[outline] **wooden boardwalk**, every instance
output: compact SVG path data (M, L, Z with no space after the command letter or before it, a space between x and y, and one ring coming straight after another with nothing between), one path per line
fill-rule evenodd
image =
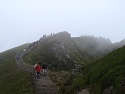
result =
M43 74L40 78L35 81L35 88L36 86L35 91L36 93L34 94L58 94L57 91L57 87L52 81L48 75L44 75L43 77Z

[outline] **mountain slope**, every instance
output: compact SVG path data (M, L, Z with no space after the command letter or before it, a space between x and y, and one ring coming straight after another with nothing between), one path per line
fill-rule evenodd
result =
M110 53L104 57L96 61L91 63L85 67L84 66L84 70L82 74L74 78L74 80L69 79L62 85L65 85L61 87L60 90L64 94L70 94L68 93L74 94L74 92L77 92L83 89L85 89L89 90L89 92L96 94L125 94L125 46L123 47L118 49ZM68 83L69 83L69 85L65 84ZM68 82L70 81L71 83Z
M33 82L32 79L31 75L21 71L17 69L15 61L15 58L14 58L17 52L20 51L26 47L30 45L28 44L24 44L26 45L22 45L18 47L14 48L4 52L0 53L0 93L3 94L33 94L34 90Z
M49 69L58 70L70 70L80 64L86 65L87 64L106 54L110 51L112 51L107 48L112 44L109 40L106 40L102 38L98 38L86 36L82 37L75 38L71 37L71 35L67 32L61 32L53 35L47 36L42 37L39 41L38 45L39 46L35 49L24 58L26 60L24 61L31 62L33 64L38 61L42 62L40 63L46 62L49 68ZM102 45L103 44L105 45Z
M83 50L90 55L91 55L96 58L101 57L99 56L104 56L104 54L107 54L110 50L111 52L111 47L110 47L112 44L110 40L108 39L107 39L100 37L99 38L92 36L80 36L82 37L78 37L72 38L79 47L82 51Z

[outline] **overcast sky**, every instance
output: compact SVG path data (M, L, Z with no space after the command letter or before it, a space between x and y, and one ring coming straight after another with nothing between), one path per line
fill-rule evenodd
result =
M57 33L62 31L66 31L70 33L73 36L80 36L81 34L86 35L92 35L96 37L101 36L107 39L108 37L114 44L114 42L118 42L125 38L125 0L0 0L0 52L4 51L23 44L26 43L33 42L37 40L44 34L48 35L51 33Z

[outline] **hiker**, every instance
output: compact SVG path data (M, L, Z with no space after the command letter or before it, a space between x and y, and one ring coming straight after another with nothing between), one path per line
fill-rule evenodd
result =
M36 73L36 77L39 78L40 77L40 73L42 69L42 68L38 63L37 61L35 65L34 66L34 68Z
M20 57L16 56L16 60L19 60L19 58Z
M44 64L42 64L43 75L45 75L47 66L44 62Z
M26 51L24 47L23 51L25 52Z

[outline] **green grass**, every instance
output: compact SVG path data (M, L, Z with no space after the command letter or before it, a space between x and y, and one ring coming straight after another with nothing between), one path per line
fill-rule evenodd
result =
M24 48L28 45L22 45L22 46L6 51L2 53L0 53L0 59L1 57L0 66L0 94L34 94L34 87L33 80L30 74L27 73L19 70L17 69L15 59L15 54L19 51L23 49L21 48Z
M69 92L73 92L71 93L73 94L84 88L88 88L91 93L98 94L102 94L104 91L104 89L108 88L112 86L113 86L113 94L125 94L125 90L123 88L122 84L124 83L125 79L125 47L121 48L120 48L110 53L104 57L96 61L91 63L84 68L83 74L76 77L74 77L73 83L66 86L65 85L66 81L60 89L66 89L69 91L65 91L64 93L61 94L69 94Z

